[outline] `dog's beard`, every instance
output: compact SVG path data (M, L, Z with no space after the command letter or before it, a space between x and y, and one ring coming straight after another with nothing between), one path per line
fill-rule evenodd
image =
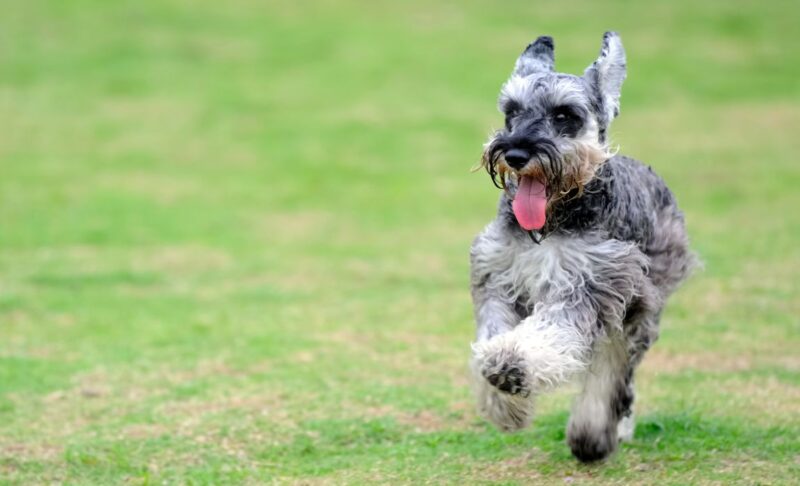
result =
M542 228L546 220L550 220L555 203L566 198L580 197L586 185L594 178L597 171L604 162L613 156L607 145L595 140L576 140L560 141L558 146L549 140L532 141L529 147L525 147L533 154L530 163L520 170L515 170L506 163L503 155L510 147L502 138L496 137L485 148L480 164L489 174L496 187L504 189L512 200L515 216L522 227L528 230ZM517 194L521 188L526 193ZM518 197L524 201L517 201Z

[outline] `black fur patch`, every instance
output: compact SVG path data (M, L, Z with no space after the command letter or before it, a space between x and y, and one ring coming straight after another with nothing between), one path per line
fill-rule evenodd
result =
M591 432L587 430L583 430L572 434L569 439L569 445L573 455L580 461L584 463L593 463L605 459L615 451L617 446L616 434L615 431L607 430L599 434ZM616 422L612 425L616 428Z

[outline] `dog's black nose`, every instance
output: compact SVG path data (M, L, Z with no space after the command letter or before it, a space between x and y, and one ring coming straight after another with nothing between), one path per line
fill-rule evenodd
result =
M526 165L530 158L530 154L526 150L514 148L506 151L504 157L507 164L511 167L518 170L523 168Z

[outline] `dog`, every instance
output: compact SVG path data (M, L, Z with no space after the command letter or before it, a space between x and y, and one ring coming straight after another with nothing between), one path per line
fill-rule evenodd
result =
M619 34L607 31L604 35L599 57L579 76L554 72L554 39L543 35L530 44L518 58L510 78L502 87L498 105L505 118L505 127L494 134L485 146L481 164L502 191L496 218L476 237L471 247L471 292L477 329L471 360L479 412L503 431L516 431L531 424L535 396L576 378L583 388L574 402L567 429L567 442L574 456L583 463L602 460L615 451L620 441L633 438L634 370L658 337L660 316L667 298L695 267L696 259L690 249L683 216L665 182L646 165L611 151L608 138L610 123L618 116L621 86L626 76L626 57Z

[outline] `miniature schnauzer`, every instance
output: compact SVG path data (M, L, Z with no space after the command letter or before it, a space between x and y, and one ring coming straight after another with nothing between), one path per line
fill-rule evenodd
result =
M587 68L582 77L554 72L554 45L551 37L542 36L528 46L517 60L512 75L500 90L499 107L505 116L505 128L497 132L486 145L482 163L497 187L502 189L497 217L476 237L471 249L471 287L477 330L471 363L475 379L479 411L502 430L515 431L531 423L535 396L574 377L580 379L583 389L575 401L567 430L567 441L575 457L585 463L604 459L633 434L634 370L657 337L661 311L668 296L688 275L696 260L689 247L682 214L665 182L645 164L609 151L608 127L619 112L620 88L626 75L626 60L620 37L611 31L604 35L599 58Z

